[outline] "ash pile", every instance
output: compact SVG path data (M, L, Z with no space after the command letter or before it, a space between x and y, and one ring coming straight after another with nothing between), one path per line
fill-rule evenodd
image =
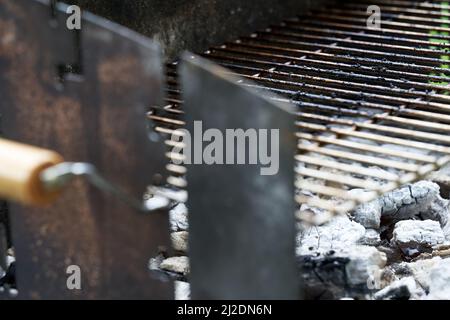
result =
M450 299L450 273L450 222L449 201L441 196L441 187L436 183L428 180L404 186L358 208L346 216L337 216L322 226L302 227L297 240L298 244L297 255L302 266L307 298L314 299L410 299L418 300L427 299ZM354 192L364 192L364 190L354 190Z
M299 276L303 281L305 299L359 299L378 300L409 299L413 300L450 299L450 234L449 185L445 179L447 173L436 172L426 180L402 187L386 194L371 202L362 205L346 215L336 216L331 220L319 226L306 225L302 222L298 222L299 230L297 238L297 257L299 265ZM175 279L176 299L189 299L188 217L187 207L183 204L178 204L171 212L172 241L175 254L169 257L163 254L151 260L150 269L161 271ZM354 188L353 192L366 192Z

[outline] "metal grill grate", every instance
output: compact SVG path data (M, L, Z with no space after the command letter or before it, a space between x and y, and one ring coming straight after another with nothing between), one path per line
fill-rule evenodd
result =
M211 49L204 53L205 57L218 63L242 78L242 85L267 89L297 106L298 165L296 169L298 191L296 198L300 206L299 215L301 219L316 223L325 222L332 214L348 212L360 203L372 200L381 194L422 178L450 161L450 22L449 3L441 1L380 1L340 2L304 16L287 20L281 24ZM170 134L184 125L182 118L183 113L176 73L176 63L168 65L168 105L150 115L160 133ZM367 6L377 4L382 10L381 30L367 29ZM185 188L185 167L170 164L168 168L172 174L168 182L179 188ZM173 146L173 142L167 141L168 146ZM178 156L169 152L171 158ZM358 192L354 189L365 189Z

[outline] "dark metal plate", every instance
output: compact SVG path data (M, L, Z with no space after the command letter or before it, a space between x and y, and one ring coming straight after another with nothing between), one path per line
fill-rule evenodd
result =
M263 93L250 90L237 84L238 79L226 76L223 69L201 58L185 55L181 67L181 80L185 102L187 127L192 137L194 133L194 121L202 120L203 132L211 128L219 129L225 137L226 129L279 129L279 174L264 176L260 174L261 165L188 165L188 175L191 275L192 297L198 299L297 299L300 290L295 260L295 247L294 160L295 146L294 125L295 119L290 106L281 105L263 97Z
M7 138L58 151L69 161L85 161L95 164L102 174L133 196L140 198L155 174L164 172L164 146L162 141L150 143L145 121L145 110L161 101L163 81L159 48L147 39L118 25L90 14L84 14L81 35L64 27L67 17L64 5L59 4L52 20L48 0L5 0L0 3L0 103L3 131ZM146 215L135 211L118 200L92 188L81 180L75 182L55 205L47 208L28 208L18 205L11 205L13 240L17 257L17 278L20 297L41 299L50 298L62 299L89 298L168 298L172 296L171 284L153 279L147 268L149 257L157 254L159 246L169 246L167 211ZM68 290L66 268L70 265L79 265L82 272L82 290ZM58 67L65 64L81 67L81 75L65 74L63 83L58 80Z

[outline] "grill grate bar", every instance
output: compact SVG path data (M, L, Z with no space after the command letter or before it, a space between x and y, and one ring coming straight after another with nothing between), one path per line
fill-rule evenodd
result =
M402 71L390 70L384 67L380 68L380 66L373 67L369 67L359 64L348 64L323 60L317 60L269 54L251 51L244 51L227 48L219 48L211 50L207 56L221 63L227 63L232 66L233 63L246 66L253 66L262 67L267 66L267 70L274 69L281 70L295 74L296 71L308 72L309 71L316 71L325 74L334 75L338 76L343 74L343 70L350 72L355 77L367 75L371 75L380 78L380 72L387 76L398 77L398 80L406 85L410 83L414 85L417 83L411 81L418 81L425 86L431 85L434 86L432 90L441 90L442 86L433 85L431 82L443 82L448 80L446 77L432 76L423 73L414 73ZM274 62L276 58L284 59L285 62ZM302 65L296 64L295 63L300 63L301 61ZM318 54L314 52L310 55ZM324 55L325 59L328 56Z
M399 176L395 174L388 172L382 172L358 165L351 164L351 165L323 159L316 157L305 155L297 155L296 160L305 164L332 169L338 170L344 172L350 173L361 176L365 176L389 181L394 181L399 180Z
M407 9L411 8L436 9L448 9L448 6L440 4L444 1L438 1L434 3L431 1L407 1L385 0L378 0L376 1L360 1L356 3L356 4L365 3L369 5L373 4L382 5L393 5ZM348 5L354 6L356 2L348 2Z
M390 34L413 39L421 39L430 40L429 33L425 32L408 31L404 30L392 29L384 27L381 31L372 29L367 29L362 26L358 26L353 24L345 23L348 21L333 22L316 19L311 20L305 19L301 19L301 21L297 19L290 19L285 21L285 25L295 28L297 27L301 30L302 25L305 24L321 27L333 28L351 30L362 31L371 34ZM450 40L450 36L440 34L442 35L434 35L433 38L446 41Z
M431 17L435 18L450 17L450 13L442 11L432 10L428 10L411 8L399 7L388 3L386 4L378 4L378 5L383 13L396 14L406 13L419 16ZM348 8L358 10L365 11L371 2L364 2L367 4L353 3L342 3L341 6L343 8ZM397 17L394 14L392 17L393 18Z
M364 88L385 92L388 90L392 94L398 93L417 98L424 97L435 99L436 101L449 102L450 96L441 94L434 93L438 91L450 90L450 86L437 85L428 83L412 82L406 82L403 80L392 78L366 75L349 72L335 71L329 71L325 69L298 66L297 71L302 71L301 74L283 71L270 70L272 65L268 65L263 62L259 62L253 61L256 64L260 63L260 67L254 67L246 65L246 61L252 61L251 59L228 58L234 63L222 62L226 59L216 59L217 56L213 55L215 61L221 61L222 65L234 71L240 71L242 75L249 76L253 75L256 78L262 78L298 80L308 80L318 82L326 82L330 84L334 83L343 86L353 86L357 88L364 86ZM325 77L319 77L315 75L327 76Z
M413 14L391 14L384 12L382 12L383 19L395 19L398 21L406 21L414 23L424 23L428 25L435 25L440 26L446 20L443 20L443 14L439 13L440 18L434 18L417 16ZM364 20L367 16L367 13L365 11L336 9L320 9L313 11L323 14L327 14L332 13L332 17L337 14L340 17L364 17ZM436 11L435 14L438 14Z
M424 144L418 141L427 140L446 144L450 144L450 138L448 135L438 134L389 126L374 124L373 123L357 122L349 120L345 120L312 114L301 113L300 117L315 120L321 120L327 123L327 124L346 125L352 128L379 131L379 132L395 134L399 136L403 136L408 139L391 138L385 135L377 135L366 132L361 132L330 127L329 125L320 125L315 123L303 122L298 122L297 125L305 129L309 129L318 131L329 132L363 138L371 138L370 140L401 145L408 147L413 147L420 146L419 148L426 150L445 153L450 153L450 148L448 147L430 143ZM412 141L407 138L415 138L417 141Z
M304 144L298 144L298 150L316 153L328 156L350 160L360 163L365 163L365 164L382 166L388 168L396 169L411 172L415 172L419 170L419 166L414 164L407 164L401 161L387 160L383 158L358 154L353 152L343 151L338 150L325 147L320 147L316 145Z
M409 55L415 56L422 55L429 57L439 57L444 54L449 52L447 47L441 50L417 47L379 43L381 42L376 43L346 38L342 38L330 36L312 35L311 34L295 33L281 32L272 30L270 31L261 31L257 33L259 39L265 39L269 40L284 41L287 43L296 44L298 41L289 41L286 39L302 39L303 41L308 39L317 43L328 42L337 43L344 46L350 45L351 47L358 48L371 48L372 50L384 52L389 49L392 52L404 52ZM433 45L431 42L429 45Z
M436 110L449 111L450 107L448 104L450 101L450 96L417 91L407 90L390 86L373 85L347 81L337 80L330 78L325 78L302 75L291 75L280 72L271 72L259 70L252 70L259 73L256 75L252 75L247 72L238 72L233 74L252 80L258 83L271 84L275 87L286 88L293 90L300 88L306 91L310 90L323 92L333 90L336 95L339 93L351 94L352 91L360 98L371 98L381 100L385 102L396 103L403 103L411 105L434 108ZM433 103L429 101L417 101L418 98L427 98L434 101L438 101L443 103ZM286 80L286 76L288 79L297 78L304 81L300 84L294 81ZM239 67L231 67L235 70L245 68ZM269 76L261 76L265 73L269 73ZM362 94L360 90L365 90L366 94ZM373 92L373 96L368 94ZM381 96L380 93L386 93Z
M425 32L430 32L434 31L443 32L450 32L450 28L448 27L433 26L422 24L408 23L389 21L383 20L383 25L395 27L401 30L407 31L411 30ZM327 21L340 21L351 22L357 24L366 25L367 21L365 18L353 18L349 16L335 15L326 13L322 14L318 13L313 16L317 19L318 18Z
M293 36L302 35L306 32L309 34L324 34L337 36L350 37L356 40L371 41L376 41L379 43L398 44L400 43L405 46L409 46L411 48L420 48L441 47L444 49L448 49L448 44L434 41L413 39L406 37L391 36L367 33L366 31L360 32L340 30L336 28L332 29L327 28L309 27L307 23L301 25L301 28L282 26L272 26L266 30L267 32L274 31L281 34L284 34Z
M257 44L264 43L267 49L285 51L289 51L293 53L297 52L297 48L309 48L311 47L317 49L327 50L327 52L333 52L349 54L350 52L356 56L389 58L392 61L409 61L426 66L434 66L447 63L448 61L442 59L403 54L374 50L367 50L350 47L339 46L335 43L331 44L323 44L315 42L294 41L274 39L267 39L259 37L257 38L245 37L241 40L246 40L248 45L253 43ZM282 48L279 46L286 46Z
M310 50L297 49L251 43L228 43L226 48L231 48L235 50L241 50L241 53L246 54L257 54L257 52L264 53L264 56L269 57L277 61L289 62L290 61L302 61L301 56L316 56L325 59L337 62L353 62L356 64L377 67L382 71L382 67L414 73L430 73L443 74L446 76L450 76L450 72L448 69L432 66L414 63L406 63L397 61L387 60L390 55L387 55L385 60L367 58L356 56L352 56L348 55L346 49L342 49L346 55L334 54L326 52L317 52L317 47ZM225 47L215 49L216 50L221 49L225 49ZM438 59L441 63L445 63L445 60L441 61Z
M401 151L389 149L377 146L355 142L347 140L337 139L333 137L315 136L311 134L303 133L299 133L297 136L302 139L314 142L324 143L330 145L334 145L368 152L383 155L388 155L393 156L399 158L404 158L410 160L414 160L427 163L435 163L437 160L437 158L432 156L418 154L405 151Z

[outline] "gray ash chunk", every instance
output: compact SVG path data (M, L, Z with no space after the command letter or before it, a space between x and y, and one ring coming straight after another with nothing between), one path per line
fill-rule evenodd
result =
M367 228L379 229L382 221L384 225L392 225L399 221L413 219L438 221L442 227L446 226L449 220L449 201L441 197L439 184L428 181L421 181L412 185L408 185L388 193L373 201L359 206L352 214L356 222L360 223Z
M439 222L428 220L423 221L413 220L399 221L395 226L392 240L406 255L411 256L425 252L430 252L432 248L444 243L445 237Z
M326 254L331 251L336 252L345 250L350 246L357 244L360 239L365 235L365 228L361 225L352 221L346 216L337 216L323 226L311 226L300 232L297 238L297 256L305 256L319 254Z

